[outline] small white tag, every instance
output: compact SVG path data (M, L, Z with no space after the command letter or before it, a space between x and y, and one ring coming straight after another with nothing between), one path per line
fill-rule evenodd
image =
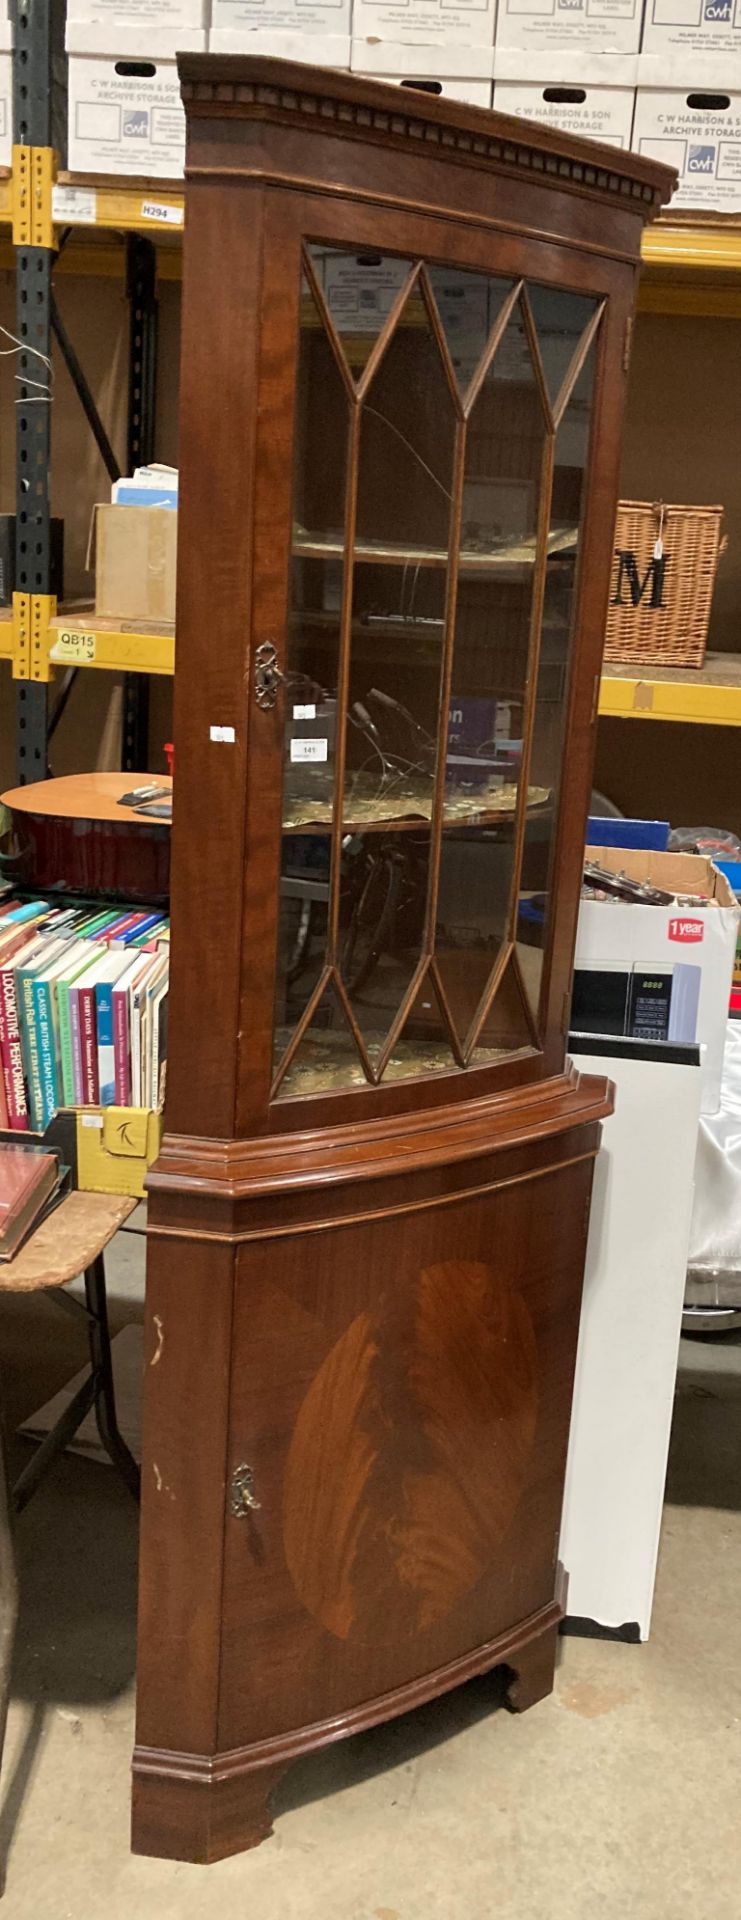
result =
M306 704L294 705L292 711L294 720L312 720L316 718L316 705L312 703Z
M90 1129L99 1130L103 1130L103 1116L97 1113L82 1113L80 1117L82 1127Z
M290 742L290 762L326 762L328 758L328 743L327 738L321 739L295 739Z
M81 224L94 224L97 217L97 193L92 189L55 184L52 189L52 216L54 221Z
M160 202L146 200L141 203L141 218L155 222L173 225L182 226L184 221L184 207Z
M209 737L212 742L216 742L233 744L235 741L235 728L232 726L226 726L212 725L209 730Z
M660 561L663 557L663 540L659 537L655 543L653 551L653 557L656 562Z

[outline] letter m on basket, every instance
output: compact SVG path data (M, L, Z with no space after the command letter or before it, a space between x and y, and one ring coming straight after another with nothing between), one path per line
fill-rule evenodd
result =
M641 578L635 553L629 549L616 548L615 552L618 563L617 581L611 603L614 607L626 604L623 598L623 587L627 588L630 604L636 609L648 594L648 606L653 609L663 608L663 590L667 559L666 555L652 556Z

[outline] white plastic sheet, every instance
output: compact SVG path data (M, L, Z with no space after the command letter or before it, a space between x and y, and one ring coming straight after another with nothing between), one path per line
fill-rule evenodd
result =
M695 1172L695 1189L688 1264L690 1273L707 1276L728 1274L741 1278L741 1021L729 1021L724 1052L720 1108L716 1114L701 1116Z

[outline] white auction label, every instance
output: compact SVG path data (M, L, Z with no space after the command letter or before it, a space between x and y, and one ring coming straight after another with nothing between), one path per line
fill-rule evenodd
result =
M97 216L97 195L94 189L55 184L52 189L52 217L55 222L74 224L95 224Z
M235 741L235 728L232 726L220 725L212 725L209 730L209 737L212 742L233 744Z
M96 633L71 630L61 630L50 649L49 659L56 662L90 662L96 659Z
M103 1116L99 1114L83 1114L80 1116L82 1127L95 1130L102 1130L104 1125Z
M292 711L294 720L312 720L316 718L316 707L314 703L294 705Z
M141 205L141 218L154 222L182 226L184 221L184 206L155 201L144 200Z
M291 762L326 762L328 758L328 743L327 738L321 739L293 739L290 744L290 756Z

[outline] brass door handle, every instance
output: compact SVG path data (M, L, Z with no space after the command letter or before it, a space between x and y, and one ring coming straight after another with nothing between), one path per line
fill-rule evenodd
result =
M249 1465L243 1463L234 1470L231 1483L231 1512L234 1517L243 1517L250 1511L260 1511L261 1505L254 1492L253 1471Z

